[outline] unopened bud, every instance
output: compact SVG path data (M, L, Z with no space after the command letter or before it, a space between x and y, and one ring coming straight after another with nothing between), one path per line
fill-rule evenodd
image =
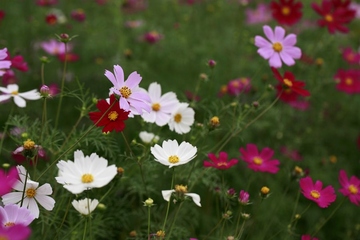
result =
M211 60L208 61L208 65L212 70L216 65L217 64L216 61L212 60Z
M40 89L40 93L41 97L46 98L47 98L51 97L50 92L50 88L46 85L42 85Z

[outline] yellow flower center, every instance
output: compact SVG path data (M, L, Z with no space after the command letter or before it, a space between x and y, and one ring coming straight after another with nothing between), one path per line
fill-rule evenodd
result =
M84 174L83 176L82 174L81 181L84 183L89 183L93 182L94 179L92 174Z
M219 118L216 116L212 117L210 120L210 124L214 126L216 126L220 124Z
M349 190L351 194L357 194L359 190L358 189L357 187L351 184L348 188L348 190Z
M174 121L178 123L181 122L182 116L182 115L178 113L178 115L177 113L174 117Z
M253 161L256 165L260 165L264 162L263 161L260 157L255 157L254 156Z
M303 173L303 169L297 166L295 166L294 171L294 172L298 174L302 174Z
M287 86L291 88L293 85L293 83L288 79L283 79L283 83Z
M333 19L332 15L328 14L323 18L328 22L332 22L333 20Z
M30 139L29 139L25 141L24 141L23 145L24 149L29 150L34 149L35 145L35 142Z
M188 191L187 190L187 186L181 185L175 185L175 191L178 192L183 193L187 193Z
M173 164L180 162L179 161L179 157L175 155L171 155L173 156L169 156L168 161Z
M132 93L131 90L132 89L130 89L126 86L123 87L119 90L121 94L124 98L128 98L131 94Z
M18 91L13 91L12 90L11 95L18 95ZM1 239L0 238L0 240L1 240Z
M152 110L155 111L159 111L161 107L159 103L154 103L152 106Z
M111 121L115 121L118 117L118 113L115 111L111 111L108 115L109 120Z
M351 78L346 78L345 83L347 85L352 85L353 83L353 79Z
M320 193L316 190L312 190L310 193L311 196L316 199L320 198Z
M13 222L8 222L3 225L6 227L10 227L15 225L15 223ZM0 237L0 239L1 239L1 238Z
M283 7L281 11L282 11L282 14L286 16L290 14L290 8L286 6L284 7Z
M31 188L29 188L28 190L27 188L25 195L26 193L26 197L31 198L35 197L36 193L36 190Z
M275 42L273 45L273 50L277 52L281 52L283 48L282 44L278 42Z
M260 192L265 195L267 195L270 191L271 190L267 187L265 186L261 188Z
M225 162L221 162L217 163L217 166L220 167L225 166L225 168L228 164Z
M161 230L160 230L156 232L156 236L159 237L165 237L165 231ZM1 240L1 239L0 238L0 240Z
M3 235L0 235L0 240L10 240L7 236Z

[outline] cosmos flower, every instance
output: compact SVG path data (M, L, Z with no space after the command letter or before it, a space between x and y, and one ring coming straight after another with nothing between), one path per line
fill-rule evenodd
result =
M257 5L256 9L252 9L248 8L246 10L246 23L250 25L253 24L257 24L269 22L271 19L271 17L268 4L261 3Z
M242 77L244 78L240 78L229 81L227 85L227 93L230 95L234 96L238 96L239 94L249 92L251 88L251 85L250 78Z
M106 185L115 177L117 173L117 169L115 165L108 166L108 160L98 156L96 153L93 153L89 156L85 156L81 150L76 150L74 153L74 161L67 161L61 160L56 164L59 169L59 176L54 178L58 181L57 182L63 185L65 189L69 190L72 194L78 194L86 190L94 188L100 188Z
M295 34L290 34L285 37L285 29L279 26L276 26L274 31L268 26L264 26L263 29L265 34L269 41L264 38L260 36L255 36L255 45L260 48L257 51L264 59L269 60L270 67L278 68L282 67L282 60L286 65L291 66L295 64L294 59L299 59L301 56L301 52L300 48L293 46L296 44L297 38Z
M14 101L17 106L22 108L26 107L26 101L23 99L30 100L37 100L41 98L40 94L36 89L22 93L18 93L19 87L17 84L11 84L7 85L7 87L8 88L0 87L0 92L5 93L1 95L0 96L0 102L5 101L11 98L12 96L14 99Z
M318 240L318 238L313 237L310 235L302 235L301 238L301 240Z
M291 26L298 22L301 19L302 15L302 8L303 6L301 2L294 2L294 0L279 0L279 2L273 1L271 1L270 6L272 13L273 18L280 24L287 25Z
M109 103L105 100L99 100L96 106L101 111L99 112L90 112L89 115L90 119L99 127L103 127L102 132L106 133L114 130L118 132L120 132L125 128L125 124L124 121L128 119L128 112L121 109L119 104L116 99L113 93L110 97L110 103ZM100 121L100 119L104 114L106 111L107 113Z
M345 171L346 170L340 170L339 175L339 181L342 188L338 190L341 193L345 196L349 198L350 202L354 204L359 206L360 202L360 179L359 179L355 176L351 176L349 180Z
M218 159L215 154L211 153L208 154L208 159L209 157L210 161L204 161L203 164L204 167L211 167L223 170L228 169L238 163L238 161L239 160L235 159L228 160L228 154L225 152L220 152L219 155Z
M177 201L186 199L186 197L190 197L197 206L201 207L201 205L200 200L201 200L199 195L195 193L188 193L187 188L187 186L179 185L175 185L175 189L169 190L164 190L162 191L162 195L165 201L169 202L172 195L174 194L176 196L174 196Z
M20 71L21 71L25 72L29 70L27 63L24 60L23 56L19 55L17 55L13 57L12 58L10 54L7 50L7 56L5 60L7 60L11 61L11 68L14 68Z
M175 131L176 133L181 134L187 133L191 130L190 126L194 123L194 118L195 112L192 108L188 107L190 105L187 103L178 103L177 107L175 109L172 113L171 117L168 123L170 131Z
M313 201L317 203L319 207L323 208L327 208L331 203L335 201L336 197L335 191L333 187L329 185L323 189L323 184L321 181L317 180L314 185L312 178L311 180L311 177L308 176L304 178L301 178L299 182L302 193L306 198Z
M149 113L145 112L140 116L147 122L154 123L159 126L163 126L167 124L171 118L171 114L177 107L179 102L177 98L175 93L171 92L166 93L161 96L161 85L155 82L150 84L148 91L149 96L151 101L151 110Z
M345 61L350 64L359 64L360 62L360 53L356 51L354 51L351 47L347 47L343 49L342 50L342 56Z
M139 88L139 84L143 78L136 72L132 72L129 76L125 82L124 79L124 73L122 68L118 65L114 65L114 74L106 69L105 76L110 80L113 85L110 89L110 93L118 95L120 98L119 103L121 108L125 110L130 112L135 115L140 115L144 112L150 112L151 108L150 104L151 100L147 92L143 89Z
M0 206L0 214L1 226L8 227L10 227L15 225L19 225L27 226L35 219L33 215L31 213L29 209L20 206L16 204L10 204L3 207Z
M246 205L250 204L249 201L249 197L250 197L249 193L243 190L241 190L239 194L238 200L241 205Z
M49 41L45 41L40 43L40 47L48 54L56 56L61 54L65 54L65 44L54 39L50 39ZM74 46L70 43L67 43L66 50L66 52L71 52L73 47Z
M344 92L348 94L356 94L360 93L360 70L354 69L342 70L344 69L339 69L335 75L334 78L337 84L336 85L336 89L339 91Z
M169 166L169 168L180 165L185 164L189 162L196 157L197 149L197 148L193 146L189 143L187 142L183 142L179 145L177 141L175 140L168 140L163 142L161 147L157 144L150 149L156 161L166 166Z
M141 131L139 134L139 138L145 143L147 144L154 143L158 142L159 138L159 136L155 135L155 134L144 131Z
M86 198L78 201L76 200L71 201L73 206L80 214L84 215L88 215L95 210L95 209L99 203L100 202L96 199L90 199Z
M12 188L17 181L18 179L18 172L16 168L14 167L12 167L7 173L1 169L0 170L0 183L1 181L0 188L0 196L5 195L3 194L9 193L12 189Z
M240 148L241 158L243 160L247 163L249 168L255 171L266 172L272 173L273 174L278 173L279 169L278 165L280 164L279 160L275 159L271 159L274 153L275 152L271 149L267 147L260 151L259 153L257 146L254 144L247 144L246 149L242 148Z
M31 229L29 227L21 225L13 225L15 226L8 227L4 227L0 226L0 239L11 240L25 240L29 239L31 233Z
M31 214L36 218L39 218L39 214L40 212L38 207L38 203L47 210L50 211L54 208L55 203L54 199L48 196L52 194L52 187L47 183L39 187L39 183L31 180L29 175L26 170L23 166L17 166L17 168L20 180L18 180L12 188L17 191L11 192L2 196L2 201L4 205L15 204L21 205L21 200L23 206L30 210ZM22 202L22 200L24 194L24 198ZM27 179L25 178L27 174Z
M7 60L4 59L6 59L8 55L7 52L7 48L2 48L4 49L0 49L0 77L4 75L6 71L6 69L9 69L11 65L11 61Z

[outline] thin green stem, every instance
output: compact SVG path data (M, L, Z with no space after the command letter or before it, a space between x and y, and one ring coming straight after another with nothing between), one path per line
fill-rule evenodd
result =
M235 238L239 240L240 240L244 231L244 228L246 220L244 220L240 229L240 231L237 237Z
M236 224L235 237L238 232L238 229L241 217L242 205L241 205L239 209L238 216L236 223Z
M121 132L123 138L128 149L132 158L134 155L130 146L123 132Z
M220 224L221 224L224 219L222 217L220 220L215 226L207 235L204 239L205 240L211 235L214 230L215 232L215 228L216 230Z
M168 202L166 213L165 218L163 225L163 226L162 230L165 231L165 228L168 216L170 205L171 201L171 197ZM174 180L175 176L175 168L173 168L172 178L171 185L170 189L173 189Z
M80 115L76 122L73 126L70 132L67 136L63 143L58 152L61 152L63 147L64 147L69 140L72 134L73 134L81 120L82 120L83 116L81 112Z
M65 44L65 58L63 70L61 83L60 98L57 110L56 118L55 123L55 129L57 128L58 124L62 102L62 101L64 94L64 89L66 73L67 63L67 43L63 43Z
M88 219L85 219L85 223L83 235L83 240L87 239L86 238L87 226Z
M147 235L149 239L150 237L150 231L151 217L151 208L149 205L148 210L148 224Z
M12 115L14 108L15 107L12 107L7 120L5 123L4 133L5 135L8 129L8 122ZM5 137L5 136L4 134L0 141L0 155L1 153L3 144Z
M67 205L66 210L61 223L59 227L56 229L59 229L59 230L56 235L55 238L56 239L60 232L60 229L62 229L63 224L64 224L68 213L70 208L71 199L70 197ZM55 215L56 216L60 209L59 207ZM45 237L44 239L46 239ZM61 204L60 205L61 207Z
M171 237L170 239L171 235L173 228L175 224L175 222L178 216L178 212L179 213L182 206L184 202L181 202L175 214L174 219L171 225L170 229L169 234L166 234L169 240L171 239Z

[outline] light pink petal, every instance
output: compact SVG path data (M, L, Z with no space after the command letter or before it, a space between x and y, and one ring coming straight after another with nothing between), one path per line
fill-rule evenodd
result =
M269 60L269 65L272 67L276 68L280 68L282 65L281 58L280 60L280 55L275 53L275 54L272 55Z
M280 54L280 56L282 60L287 66L291 66L295 64L295 62L293 58L288 54L284 51L281 51Z
M297 40L297 36L294 34L289 34L289 36L288 34L282 42L282 45L286 47L287 46L294 46L296 44Z
M266 36L270 41L270 42L274 42L274 33L273 31L269 26L265 25L264 27L263 25L263 30Z
M290 55L293 59L300 59L302 52L301 54L301 49L297 47L284 47L283 52L285 52Z
M124 73L122 67L118 65L114 65L114 72L117 84L119 85L119 88L123 86L124 82Z
M281 44L283 40L285 35L285 31L284 28L283 28L279 26L277 26L276 28L275 26L274 37L274 41L277 42L281 42Z
M136 72L132 72L128 77L126 81L126 86L127 86L131 89L138 86L142 79L142 77Z
M274 55L275 52L272 47L270 48L261 48L257 50L259 51L257 51L261 57L262 56L265 59L269 59L270 57Z
M260 48L271 48L272 46L272 44L264 38L260 36L256 36L255 39L255 46L259 47Z
M104 75L110 80L114 87L114 88L119 89L121 87L119 83L117 82L113 73L107 70L105 70L105 74Z

